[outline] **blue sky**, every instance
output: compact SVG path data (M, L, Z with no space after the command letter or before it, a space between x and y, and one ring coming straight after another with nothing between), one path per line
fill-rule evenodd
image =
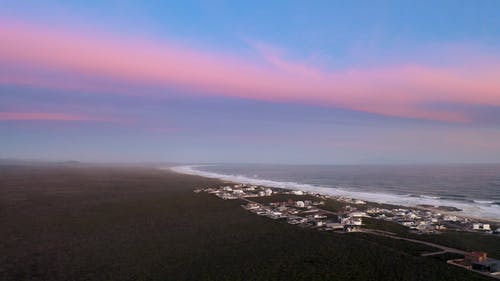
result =
M500 162L500 84L494 78L500 76L500 19L497 15L500 5L497 1L357 1L317 1L313 3L288 1L255 2L191 1L4 1L0 13L0 32L7 40L0 52L0 150L0 156L30 159L139 162L143 161L194 162L333 163Z

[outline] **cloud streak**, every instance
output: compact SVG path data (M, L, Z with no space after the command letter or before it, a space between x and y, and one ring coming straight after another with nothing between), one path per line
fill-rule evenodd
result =
M35 112L0 112L0 121L83 121L106 122L112 121L107 119L101 118L97 118L79 115L60 113Z
M83 33L76 30L48 28L11 21L0 21L0 65L0 84L25 84L44 87L77 88L123 93L119 85L133 84L138 86L180 89L205 94L277 102L289 102L336 107L398 117L458 122L471 122L471 117L460 111L433 108L429 105L441 103L500 106L500 64L496 62L485 63L479 56L476 64L440 67L417 64L409 64L381 67L374 69L352 69L330 72L299 63L286 60L274 52L268 52L264 47L258 50L263 54L262 61L253 61L238 57L191 49L166 42L156 42L138 38L116 38L111 36ZM80 77L98 80L105 83L78 82ZM44 69L61 75L44 75ZM60 79L64 76L71 79Z

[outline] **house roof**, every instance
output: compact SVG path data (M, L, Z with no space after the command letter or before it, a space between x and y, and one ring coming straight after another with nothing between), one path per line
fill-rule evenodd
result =
M472 262L472 264L480 265L485 266L489 266L500 265L500 260L492 259L490 258L486 260L481 262Z

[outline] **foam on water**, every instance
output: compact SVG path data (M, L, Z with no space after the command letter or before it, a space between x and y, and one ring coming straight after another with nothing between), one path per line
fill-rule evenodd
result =
M413 195L400 195L387 193L354 191L341 188L334 188L294 182L283 182L256 178L252 178L240 175L228 175L205 171L197 170L196 167L203 167L200 165L193 165L189 166L179 166L168 168L173 171L179 173L219 179L226 181L279 188L294 190L298 190L336 196L341 196L374 202L414 207L418 205L447 206L452 206L462 210L456 214L481 219L500 221L500 206L484 200L475 200L472 202L464 202L441 199L435 196L421 195L417 196Z

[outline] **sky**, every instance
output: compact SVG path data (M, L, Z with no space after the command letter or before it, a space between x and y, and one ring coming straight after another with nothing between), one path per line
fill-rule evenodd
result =
M172 1L48 1L0 0L0 158L60 161L75 160L89 162L158 162L213 163L217 162L311 164L437 163L500 163L500 22L498 1Z

